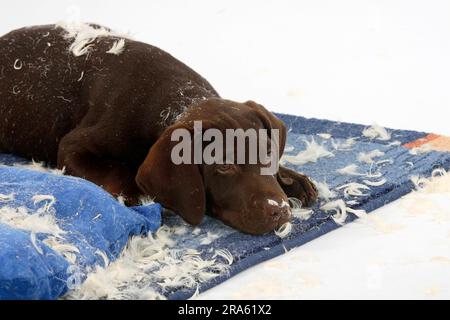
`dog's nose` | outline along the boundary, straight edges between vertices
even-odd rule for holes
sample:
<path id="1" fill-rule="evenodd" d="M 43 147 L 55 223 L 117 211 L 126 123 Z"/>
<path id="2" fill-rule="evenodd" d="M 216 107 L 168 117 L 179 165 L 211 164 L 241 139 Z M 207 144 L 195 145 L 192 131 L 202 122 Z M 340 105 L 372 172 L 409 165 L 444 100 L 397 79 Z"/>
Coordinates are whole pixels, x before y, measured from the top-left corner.
<path id="1" fill-rule="evenodd" d="M 267 205 L 265 206 L 265 210 L 266 216 L 267 216 L 273 221 L 285 220 L 289 220 L 291 213 L 290 207 L 287 203 L 283 201 L 279 202 L 273 201 L 268 201 Z"/>
<path id="2" fill-rule="evenodd" d="M 269 215 L 271 219 L 271 220 L 276 221 L 280 220 L 280 219 L 283 215 L 283 214 L 282 210 L 274 209 L 276 210 L 271 210 L 271 212 L 269 211 L 270 212 Z"/>

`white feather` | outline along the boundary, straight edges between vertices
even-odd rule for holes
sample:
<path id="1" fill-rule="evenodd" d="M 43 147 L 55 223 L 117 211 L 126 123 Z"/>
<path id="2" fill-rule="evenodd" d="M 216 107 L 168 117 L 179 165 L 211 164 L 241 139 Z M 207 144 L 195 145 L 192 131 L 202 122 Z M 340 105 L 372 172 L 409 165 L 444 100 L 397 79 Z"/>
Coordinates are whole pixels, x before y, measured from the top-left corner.
<path id="1" fill-rule="evenodd" d="M 344 224 L 347 217 L 347 207 L 344 201 L 342 200 L 336 200 L 327 203 L 323 205 L 320 209 L 326 212 L 330 212 L 331 211 L 335 212 L 335 213 L 332 217 L 335 222 L 339 224 Z"/>
<path id="2" fill-rule="evenodd" d="M 94 39 L 82 39 L 75 42 L 71 45 L 69 49 L 73 54 L 73 55 L 77 57 L 82 56 L 86 54 L 90 51 L 93 46 L 92 42 L 96 40 Z"/>
<path id="3" fill-rule="evenodd" d="M 39 210 L 42 210 L 46 212 L 50 211 L 50 210 L 56 202 L 56 198 L 52 195 L 36 195 L 32 197 L 32 201 L 34 202 L 34 205 L 38 205 L 39 203 L 46 202 L 42 208 Z"/>
<path id="4" fill-rule="evenodd" d="M 355 164 L 351 164 L 343 168 L 337 170 L 338 173 L 342 175 L 359 176 L 369 178 L 379 178 L 383 175 L 382 174 L 381 172 L 377 172 L 373 173 L 372 168 L 374 163 L 371 164 L 371 165 L 368 173 L 362 173 L 358 171 L 358 166 Z"/>
<path id="5" fill-rule="evenodd" d="M 385 153 L 377 149 L 367 153 L 361 152 L 363 153 L 359 153 L 358 157 L 358 161 L 361 162 L 365 163 L 370 164 L 374 162 L 374 158 L 380 157 L 385 155 Z"/>
<path id="6" fill-rule="evenodd" d="M 214 241 L 219 238 L 220 238 L 220 234 L 218 234 L 208 231 L 205 238 L 203 238 L 200 242 L 200 244 L 205 245 L 211 244 Z"/>
<path id="7" fill-rule="evenodd" d="M 118 197 L 116 198 L 119 203 L 123 205 L 125 205 L 125 201 L 126 201 L 125 197 L 122 195 L 118 195 L 120 196 L 116 196 Z"/>
<path id="8" fill-rule="evenodd" d="M 359 183 L 355 183 L 353 182 L 341 186 L 336 189 L 339 190 L 344 190 L 344 197 L 353 196 L 359 197 L 363 196 L 367 196 L 368 194 L 363 193 L 362 190 L 369 190 L 371 189 L 367 186 Z"/>
<path id="9" fill-rule="evenodd" d="M 197 286 L 195 291 L 194 294 L 187 300 L 194 300 L 200 295 L 199 286 Z"/>
<path id="10" fill-rule="evenodd" d="M 377 124 L 373 124 L 371 127 L 364 129 L 362 135 L 372 140 L 375 139 L 383 141 L 386 141 L 391 139 L 391 134 L 383 127 Z"/>
<path id="11" fill-rule="evenodd" d="M 344 224 L 349 213 L 355 214 L 357 216 L 361 218 L 366 216 L 366 212 L 363 210 L 356 210 L 347 207 L 345 202 L 342 200 L 336 200 L 331 202 L 327 203 L 321 207 L 321 210 L 323 210 L 327 212 L 334 211 L 335 213 L 332 217 L 334 221 L 338 224 Z"/>
<path id="12" fill-rule="evenodd" d="M 336 142 L 333 140 L 332 139 L 332 144 L 334 149 L 340 151 L 350 151 L 356 142 L 357 138 L 349 138 L 342 142 Z"/>
<path id="13" fill-rule="evenodd" d="M 388 144 L 388 146 L 400 146 L 402 144 L 401 141 L 395 140 L 397 141 L 394 141 Z"/>
<path id="14" fill-rule="evenodd" d="M 37 171 L 39 172 L 50 173 L 58 175 L 63 175 L 65 170 L 65 168 L 62 169 L 62 170 L 50 168 L 46 166 L 44 162 L 35 162 L 33 159 L 32 162 L 23 164 L 24 163 L 16 163 L 12 166 L 27 169 Z"/>
<path id="15" fill-rule="evenodd" d="M 43 253 L 44 253 L 42 249 L 37 243 L 36 234 L 32 232 L 30 234 L 30 239 L 33 246 L 39 254 L 43 255 Z"/>
<path id="16" fill-rule="evenodd" d="M 181 288 L 196 288 L 200 284 L 219 276 L 229 271 L 229 265 L 232 258 L 231 254 L 225 250 L 217 250 L 214 257 L 208 260 L 201 258 L 200 252 L 190 249 L 179 249 L 177 242 L 182 241 L 179 237 L 175 236 L 177 227 L 162 226 L 155 235 L 132 237 L 118 259 L 110 264 L 107 268 L 97 266 L 94 272 L 90 273 L 82 285 L 69 293 L 65 298 L 70 299 L 165 299 L 162 295 L 150 287 L 155 285 L 163 292 Z M 219 262 L 214 258 L 222 257 L 225 263 Z"/>
<path id="17" fill-rule="evenodd" d="M 361 176 L 365 176 L 368 174 L 358 172 L 358 166 L 354 164 L 352 164 L 337 170 L 338 173 L 344 175 Z"/>
<path id="18" fill-rule="evenodd" d="M 59 236 L 63 235 L 66 232 L 59 227 L 53 214 L 47 210 L 47 204 L 44 208 L 35 212 L 29 212 L 27 208 L 23 207 L 13 208 L 5 206 L 0 208 L 0 222 L 8 225 L 12 227 L 35 233 L 44 233 Z"/>
<path id="19" fill-rule="evenodd" d="M 378 187 L 383 185 L 386 184 L 387 180 L 387 179 L 384 178 L 378 181 L 373 181 L 365 180 L 362 182 L 369 186 Z"/>
<path id="20" fill-rule="evenodd" d="M 60 22 L 56 26 L 65 29 L 65 35 L 64 35 L 66 39 L 73 39 L 73 41 L 69 48 L 73 55 L 77 57 L 85 55 L 89 53 L 92 49 L 96 40 L 96 39 L 104 37 L 114 37 L 127 38 L 123 34 L 119 34 L 102 27 L 94 27 L 90 24 L 74 22 Z M 115 52 L 119 52 L 120 45 L 119 43 L 117 47 L 113 46 Z"/>
<path id="21" fill-rule="evenodd" d="M 393 164 L 394 162 L 394 160 L 390 159 L 386 159 L 384 160 L 380 160 L 375 162 L 377 166 L 380 166 L 386 164 Z"/>
<path id="22" fill-rule="evenodd" d="M 124 51 L 125 47 L 125 39 L 121 39 L 114 42 L 114 43 L 112 47 L 106 52 L 109 54 L 119 55 Z"/>
<path id="23" fill-rule="evenodd" d="M 104 252 L 100 250 L 96 250 L 96 252 L 95 253 L 101 257 L 103 261 L 103 267 L 105 268 L 109 266 L 110 262 L 109 258 L 108 257 L 105 252 Z"/>
<path id="24" fill-rule="evenodd" d="M 84 75 L 84 71 L 82 71 L 79 78 L 78 77 L 77 82 L 79 82 L 83 79 Z"/>
<path id="25" fill-rule="evenodd" d="M 332 135 L 328 133 L 320 133 L 316 135 L 319 136 L 321 138 L 326 140 L 331 139 Z"/>
<path id="26" fill-rule="evenodd" d="M 380 172 L 375 172 L 374 174 L 373 169 L 374 165 L 375 167 L 379 166 L 375 163 L 371 163 L 369 170 L 366 176 L 368 178 L 378 178 L 382 177 L 383 174 Z"/>
<path id="27" fill-rule="evenodd" d="M 292 229 L 292 224 L 289 222 L 288 222 L 284 224 L 277 230 L 275 230 L 275 235 L 282 239 L 285 238 L 291 233 Z"/>
<path id="28" fill-rule="evenodd" d="M 23 66 L 23 63 L 19 60 L 21 59 L 16 59 L 14 63 L 14 66 L 13 66 L 15 70 L 21 70 Z"/>
<path id="29" fill-rule="evenodd" d="M 69 263 L 74 264 L 76 263 L 76 253 L 79 253 L 79 249 L 75 246 L 73 244 L 67 243 L 63 237 L 55 236 L 48 236 L 47 238 L 42 241 L 42 242 L 65 258 Z"/>
<path id="30" fill-rule="evenodd" d="M 442 168 L 438 168 L 434 170 L 433 170 L 432 174 L 432 178 L 441 177 L 447 176 L 448 174 L 446 170 Z"/>
<path id="31" fill-rule="evenodd" d="M 427 153 L 431 151 L 432 151 L 432 149 L 430 145 L 429 145 L 426 144 L 419 147 L 412 148 L 410 151 L 410 154 L 415 155 L 419 155 Z"/>
<path id="32" fill-rule="evenodd" d="M 234 259 L 232 254 L 226 249 L 217 249 L 214 254 L 213 258 L 220 257 L 221 257 L 229 264 L 227 265 L 232 265 Z"/>
<path id="33" fill-rule="evenodd" d="M 279 206 L 277 201 L 270 199 L 267 200 L 267 201 L 269 205 L 273 206 L 277 206 L 277 207 Z"/>
<path id="34" fill-rule="evenodd" d="M 43 243 L 58 253 L 71 263 L 76 263 L 76 257 L 75 253 L 79 253 L 78 248 L 71 244 L 66 242 L 64 238 L 66 231 L 60 228 L 55 217 L 53 206 L 56 201 L 55 197 L 51 195 L 36 195 L 31 199 L 35 205 L 45 203 L 34 212 L 29 212 L 29 208 L 23 207 L 13 208 L 6 206 L 0 207 L 0 222 L 12 227 L 30 232 L 30 238 L 33 245 L 40 254 L 43 249 L 37 244 L 36 237 L 36 233 L 45 234 L 45 238 L 41 241 Z"/>
<path id="35" fill-rule="evenodd" d="M 347 212 L 351 213 L 358 217 L 358 218 L 362 219 L 367 217 L 367 215 L 366 211 L 362 210 L 358 210 L 347 207 Z"/>
<path id="36" fill-rule="evenodd" d="M 145 206 L 146 205 L 150 205 L 155 203 L 154 201 L 154 197 L 146 196 L 141 196 L 139 199 L 140 204 Z"/>
<path id="37" fill-rule="evenodd" d="M 280 203 L 275 200 L 271 199 L 267 199 L 268 204 L 272 206 L 275 206 L 281 208 L 285 207 L 289 207 L 289 203 L 283 200 L 280 202 L 282 203 Z"/>
<path id="38" fill-rule="evenodd" d="M 288 152 L 286 153 L 294 151 L 296 149 L 291 145 L 286 145 L 284 151 L 284 152 Z"/>
<path id="39" fill-rule="evenodd" d="M 336 197 L 336 192 L 332 191 L 326 182 L 320 182 L 314 181 L 314 185 L 315 184 L 318 191 L 318 195 L 320 199 L 329 200 Z"/>
<path id="40" fill-rule="evenodd" d="M 288 162 L 297 165 L 303 165 L 310 162 L 316 163 L 320 158 L 327 157 L 334 157 L 334 154 L 329 151 L 322 145 L 317 144 L 313 138 L 311 142 L 305 140 L 306 146 L 306 150 L 299 153 L 295 156 L 284 155 L 281 159 L 282 163 Z"/>
<path id="41" fill-rule="evenodd" d="M 15 196 L 14 194 L 4 195 L 6 194 L 0 194 L 0 202 L 9 202 L 14 200 Z"/>
<path id="42" fill-rule="evenodd" d="M 301 219 L 299 220 L 305 221 L 311 218 L 311 217 L 314 213 L 314 211 L 310 209 L 304 209 L 302 208 L 302 204 L 300 200 L 295 198 L 289 198 L 288 200 L 291 208 L 291 215 L 296 218 Z"/>

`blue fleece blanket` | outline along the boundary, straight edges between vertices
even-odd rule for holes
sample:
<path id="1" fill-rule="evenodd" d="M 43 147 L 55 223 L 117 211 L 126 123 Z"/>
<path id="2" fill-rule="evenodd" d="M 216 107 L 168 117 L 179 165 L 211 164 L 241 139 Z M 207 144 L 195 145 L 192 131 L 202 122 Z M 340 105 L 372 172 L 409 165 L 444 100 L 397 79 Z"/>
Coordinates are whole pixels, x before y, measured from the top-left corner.
<path id="1" fill-rule="evenodd" d="M 273 234 L 262 236 L 245 235 L 225 226 L 217 220 L 208 218 L 197 228 L 188 227 L 178 216 L 170 214 L 165 217 L 164 225 L 170 229 L 173 245 L 172 258 L 179 255 L 183 250 L 191 256 L 194 250 L 203 261 L 227 261 L 231 264 L 227 271 L 202 279 L 197 276 L 198 283 L 175 282 L 161 281 L 166 273 L 157 271 L 170 267 L 170 258 L 159 266 L 152 265 L 149 272 L 159 274 L 160 280 L 145 284 L 168 299 L 187 299 L 197 291 L 201 292 L 226 280 L 239 272 L 303 244 L 339 227 L 333 216 L 334 212 L 325 212 L 319 208 L 332 200 L 342 199 L 353 209 L 370 212 L 410 192 L 415 187 L 410 180 L 412 175 L 429 176 L 435 168 L 450 169 L 450 143 L 448 138 L 419 132 L 396 130 L 387 130 L 392 138 L 385 140 L 365 137 L 362 133 L 366 126 L 283 115 L 278 115 L 289 127 L 287 155 L 295 155 L 304 150 L 312 140 L 332 153 L 333 157 L 322 157 L 317 161 L 298 166 L 288 162 L 285 165 L 306 174 L 318 182 L 326 182 L 335 195 L 329 199 L 322 199 L 314 206 L 312 216 L 306 220 L 295 219 L 291 233 L 282 239 Z M 55 239 L 63 243 L 72 244 L 78 249 L 64 255 L 49 248 L 45 243 L 49 241 L 47 233 L 34 233 L 11 224 L 0 223 L 0 298 L 56 298 L 78 283 L 82 282 L 93 266 L 104 264 L 104 253 L 113 261 L 124 247 L 129 236 L 156 229 L 159 225 L 160 209 L 158 205 L 128 209 L 118 203 L 99 188 L 81 179 L 61 176 L 4 166 L 0 170 L 0 215 L 11 214 L 11 207 L 29 213 L 42 212 L 43 217 L 50 213 L 64 233 Z M 363 191 L 365 195 L 345 197 L 345 188 L 338 188 L 352 182 L 363 183 L 368 179 L 374 181 L 387 180 L 382 184 Z M 368 153 L 375 150 L 384 153 L 371 164 L 358 160 L 360 153 Z M 6 155 L 0 156 L 0 161 L 7 165 L 17 162 L 16 158 Z M 359 175 L 344 174 L 338 170 L 352 165 Z M 229 257 L 224 259 L 217 255 L 218 251 L 229 253 Z M 350 213 L 345 222 L 349 222 L 356 218 Z M 375 173 L 376 178 L 366 176 L 367 171 Z M 10 193 L 15 194 L 14 198 L 7 197 Z M 75 268 L 86 269 L 79 272 Z"/>

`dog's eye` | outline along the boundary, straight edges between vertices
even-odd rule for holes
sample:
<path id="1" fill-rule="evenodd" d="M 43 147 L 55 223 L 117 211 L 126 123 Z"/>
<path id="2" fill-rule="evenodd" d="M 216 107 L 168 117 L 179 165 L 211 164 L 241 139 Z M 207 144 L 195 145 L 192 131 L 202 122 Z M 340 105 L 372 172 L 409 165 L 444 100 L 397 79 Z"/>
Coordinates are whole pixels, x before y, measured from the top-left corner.
<path id="1" fill-rule="evenodd" d="M 224 165 L 220 165 L 217 169 L 218 172 L 221 173 L 228 173 L 232 172 L 233 168 L 234 168 L 233 165 L 229 164 L 222 164 Z"/>

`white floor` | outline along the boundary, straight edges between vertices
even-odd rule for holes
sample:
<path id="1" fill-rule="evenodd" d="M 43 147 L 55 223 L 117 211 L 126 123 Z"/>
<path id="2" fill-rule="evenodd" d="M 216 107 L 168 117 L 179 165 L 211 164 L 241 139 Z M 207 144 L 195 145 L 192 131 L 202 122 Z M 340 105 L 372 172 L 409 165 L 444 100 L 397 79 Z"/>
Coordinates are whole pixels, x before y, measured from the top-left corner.
<path id="1" fill-rule="evenodd" d="M 236 100 L 255 100 L 275 111 L 314 117 L 370 124 L 374 122 L 390 127 L 426 131 L 450 135 L 449 118 L 450 96 L 450 2 L 443 0 L 426 1 L 412 0 L 380 1 L 358 0 L 280 0 L 249 1 L 229 0 L 147 1 L 89 0 L 33 1 L 17 0 L 3 5 L 0 14 L 0 34 L 25 25 L 53 23 L 59 20 L 76 19 L 104 24 L 122 31 L 130 31 L 136 39 L 149 42 L 168 51 L 204 75 L 224 97 Z M 306 298 L 450 298 L 450 200 L 447 194 L 426 195 L 426 213 L 412 215 L 406 199 L 374 212 L 380 220 L 374 224 L 360 223 L 351 224 L 278 258 L 256 267 L 203 294 L 199 298 Z M 421 199 L 414 206 L 420 206 L 425 200 Z"/>

